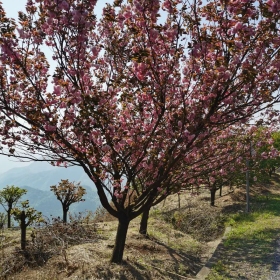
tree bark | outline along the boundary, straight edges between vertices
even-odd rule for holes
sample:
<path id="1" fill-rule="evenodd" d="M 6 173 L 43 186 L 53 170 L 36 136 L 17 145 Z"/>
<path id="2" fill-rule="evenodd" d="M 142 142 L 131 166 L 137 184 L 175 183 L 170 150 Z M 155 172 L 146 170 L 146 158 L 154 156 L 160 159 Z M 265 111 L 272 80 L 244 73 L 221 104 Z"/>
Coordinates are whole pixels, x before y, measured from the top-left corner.
<path id="1" fill-rule="evenodd" d="M 118 218 L 119 221 L 118 226 L 116 238 L 112 256 L 111 258 L 111 262 L 114 263 L 120 264 L 121 263 L 123 259 L 123 255 L 125 244 L 128 228 L 130 221 L 129 217 L 124 213 L 122 212 L 120 212 L 120 214 Z"/>
<path id="2" fill-rule="evenodd" d="M 145 235 L 147 235 L 147 228 L 149 216 L 150 207 L 146 209 L 143 213 L 141 219 L 139 233 Z"/>
<path id="3" fill-rule="evenodd" d="M 7 224 L 8 228 L 11 228 L 11 209 L 9 208 L 7 212 L 7 213 L 8 226 Z"/>
<path id="4" fill-rule="evenodd" d="M 22 211 L 21 214 L 20 219 L 21 235 L 21 249 L 24 250 L 25 250 L 26 246 L 26 229 L 27 227 L 25 221 L 26 216 L 24 211 Z"/>
<path id="5" fill-rule="evenodd" d="M 67 214 L 69 209 L 68 209 L 65 207 L 63 207 L 63 222 L 66 223 L 67 223 Z"/>
<path id="6" fill-rule="evenodd" d="M 216 189 L 214 188 L 210 190 L 211 196 L 210 204 L 211 206 L 215 206 L 215 197 Z"/>

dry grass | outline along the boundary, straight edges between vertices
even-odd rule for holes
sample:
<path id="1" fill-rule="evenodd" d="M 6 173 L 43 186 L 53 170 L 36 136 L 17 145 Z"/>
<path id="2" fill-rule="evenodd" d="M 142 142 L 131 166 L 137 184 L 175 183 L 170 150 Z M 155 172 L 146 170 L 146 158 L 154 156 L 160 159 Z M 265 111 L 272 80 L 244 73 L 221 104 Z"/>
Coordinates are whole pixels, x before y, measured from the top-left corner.
<path id="1" fill-rule="evenodd" d="M 45 235 L 46 240 L 42 242 L 42 235 L 39 242 L 46 244 L 38 252 L 34 248 L 34 244 L 30 241 L 26 253 L 19 250 L 19 231 L 12 232 L 5 230 L 4 235 L 9 235 L 13 243 L 2 248 L 3 259 L 1 255 L 2 279 L 97 279 L 185 279 L 189 275 L 195 275 L 200 268 L 201 264 L 199 257 L 200 252 L 203 249 L 201 245 L 194 246 L 195 241 L 188 236 L 172 229 L 169 224 L 163 224 L 152 217 L 150 231 L 155 232 L 157 226 L 159 235 L 151 235 L 150 239 L 138 234 L 138 228 L 139 220 L 132 221 L 128 234 L 123 265 L 108 264 L 112 252 L 117 224 L 115 221 L 105 222 L 87 226 L 88 230 L 94 232 L 95 237 L 90 240 L 82 242 L 81 237 L 79 242 L 70 244 L 57 238 L 59 235 L 57 232 L 55 238 Z M 56 231 L 48 229 L 53 233 Z"/>
<path id="2" fill-rule="evenodd" d="M 109 264 L 109 260 L 113 249 L 117 225 L 117 221 L 100 208 L 94 217 L 90 216 L 83 219 L 76 217 L 66 226 L 60 223 L 47 223 L 42 229 L 38 229 L 31 239 L 31 229 L 28 235 L 28 244 L 26 252 L 22 252 L 19 248 L 20 244 L 20 232 L 16 230 L 6 230 L 1 234 L 2 239 L 0 255 L 0 279 L 7 279 L 30 280 L 34 279 L 43 280 L 66 279 L 98 279 L 123 280 L 138 279 L 142 280 L 155 279 L 167 280 L 172 279 L 193 279 L 208 259 L 215 240 L 223 234 L 223 219 L 220 213 L 235 211 L 245 206 L 225 188 L 223 197 L 217 196 L 216 207 L 209 207 L 209 194 L 206 193 L 195 198 L 191 197 L 188 193 L 180 195 L 180 211 L 178 207 L 178 196 L 176 195 L 170 197 L 163 203 L 152 209 L 148 228 L 149 238 L 142 236 L 138 233 L 140 218 L 133 220 L 130 225 L 124 255 L 124 261 L 122 265 Z"/>

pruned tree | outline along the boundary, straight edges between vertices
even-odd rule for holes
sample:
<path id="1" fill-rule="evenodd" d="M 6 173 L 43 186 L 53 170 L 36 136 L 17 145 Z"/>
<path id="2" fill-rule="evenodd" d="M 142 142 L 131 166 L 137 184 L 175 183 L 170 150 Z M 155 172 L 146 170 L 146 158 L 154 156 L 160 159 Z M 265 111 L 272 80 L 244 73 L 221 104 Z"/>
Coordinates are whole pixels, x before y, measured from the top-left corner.
<path id="1" fill-rule="evenodd" d="M 57 186 L 55 185 L 50 187 L 51 191 L 53 191 L 58 200 L 61 202 L 63 211 L 63 222 L 66 223 L 67 221 L 67 214 L 69 210 L 69 208 L 71 204 L 79 202 L 84 201 L 83 197 L 86 193 L 86 190 L 79 184 L 81 183 L 70 182 L 67 180 L 61 180 L 61 181 Z"/>
<path id="2" fill-rule="evenodd" d="M 14 217 L 14 219 L 18 221 L 20 225 L 21 233 L 21 249 L 25 251 L 26 245 L 26 231 L 27 227 L 35 223 L 39 223 L 43 221 L 42 213 L 29 206 L 29 201 L 27 200 L 28 201 L 21 202 L 21 207 L 19 208 L 13 208 L 11 213 Z"/>
<path id="3" fill-rule="evenodd" d="M 187 185 L 187 173 L 200 150 L 209 140 L 220 136 L 230 126 L 248 122 L 255 113 L 270 107 L 269 120 L 278 119 L 271 108 L 279 99 L 280 42 L 279 35 L 279 5 L 277 1 L 229 1 L 223 4 L 214 0 L 207 1 L 157 0 L 131 0 L 115 1 L 113 5 L 107 4 L 99 21 L 95 18 L 94 11 L 96 0 L 60 0 L 54 1 L 28 0 L 25 13 L 19 12 L 19 24 L 6 17 L 2 6 L 0 16 L 1 47 L 0 86 L 0 131 L 3 154 L 33 160 L 45 160 L 57 165 L 80 165 L 95 184 L 102 205 L 119 223 L 111 261 L 117 263 L 122 261 L 127 231 L 130 222 L 171 192 L 172 186 L 184 176 Z M 47 44 L 48 55 L 44 52 Z"/>
<path id="4" fill-rule="evenodd" d="M 3 207 L 7 213 L 7 227 L 10 228 L 11 228 L 11 212 L 19 200 L 23 195 L 27 193 L 27 190 L 23 189 L 13 185 L 9 186 L 7 186 L 1 190 L 0 191 L 0 203 Z"/>

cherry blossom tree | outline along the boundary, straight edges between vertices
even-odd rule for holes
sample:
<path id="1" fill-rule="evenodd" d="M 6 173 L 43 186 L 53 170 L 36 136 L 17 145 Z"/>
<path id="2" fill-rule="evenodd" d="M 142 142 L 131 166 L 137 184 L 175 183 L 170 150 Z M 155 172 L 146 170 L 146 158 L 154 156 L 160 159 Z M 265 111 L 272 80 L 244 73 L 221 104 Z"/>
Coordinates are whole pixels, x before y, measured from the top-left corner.
<path id="1" fill-rule="evenodd" d="M 280 167 L 280 158 L 279 156 L 269 157 L 269 153 L 268 155 L 266 154 L 270 152 L 269 151 L 269 148 L 265 145 L 259 148 L 260 152 L 264 153 L 264 159 L 262 159 L 259 163 L 259 167 L 261 175 L 263 175 L 263 179 L 267 181 L 271 178 L 273 173 L 275 173 L 276 169 Z M 273 146 L 279 153 L 280 151 L 280 131 L 277 131 L 272 134 Z"/>
<path id="2" fill-rule="evenodd" d="M 213 156 L 217 161 L 215 169 L 211 168 L 212 164 L 205 166 L 204 171 L 199 179 L 204 188 L 209 189 L 211 194 L 210 205 L 215 206 L 215 195 L 217 190 L 221 190 L 224 185 L 246 185 L 246 172 L 250 171 L 250 185 L 255 181 L 265 180 L 264 171 L 264 162 L 276 163 L 279 157 L 279 152 L 275 143 L 277 133 L 273 128 L 263 127 L 258 127 L 254 126 L 249 129 L 245 126 L 239 127 L 237 131 L 231 131 L 232 135 L 228 134 L 229 138 L 223 140 L 232 148 L 227 151 L 231 154 L 227 160 L 220 155 L 216 150 L 213 150 Z"/>
<path id="3" fill-rule="evenodd" d="M 57 165 L 80 165 L 95 184 L 101 203 L 105 209 L 119 221 L 116 239 L 111 261 L 117 263 L 122 261 L 127 231 L 130 221 L 170 193 L 177 181 L 187 184 L 188 173 L 201 149 L 209 141 L 223 136 L 232 125 L 248 122 L 254 114 L 269 108 L 269 119 L 277 120 L 278 116 L 271 108 L 279 99 L 280 40 L 279 31 L 280 5 L 277 0 L 210 1 L 206 2 L 191 0 L 116 0 L 113 5 L 105 5 L 101 19 L 97 21 L 94 11 L 96 0 L 28 0 L 25 13 L 19 12 L 19 23 L 7 18 L 1 6 L 0 11 L 1 52 L 0 77 L 0 129 L 2 154 L 29 160 L 45 160 Z"/>

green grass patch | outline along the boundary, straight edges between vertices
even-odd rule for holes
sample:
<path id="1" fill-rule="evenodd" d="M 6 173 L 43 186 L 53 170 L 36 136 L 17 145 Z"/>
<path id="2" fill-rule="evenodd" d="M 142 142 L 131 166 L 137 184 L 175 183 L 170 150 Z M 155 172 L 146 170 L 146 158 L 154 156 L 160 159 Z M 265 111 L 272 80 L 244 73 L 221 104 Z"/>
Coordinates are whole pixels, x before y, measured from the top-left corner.
<path id="1" fill-rule="evenodd" d="M 224 261 L 219 260 L 212 268 L 212 270 L 208 277 L 206 278 L 209 280 L 226 280 L 231 279 L 224 275 L 228 272 L 228 267 L 222 262 Z"/>
<path id="2" fill-rule="evenodd" d="M 261 199 L 259 197 L 253 201 L 252 206 L 252 213 L 238 213 L 230 215 L 227 221 L 227 225 L 232 227 L 232 229 L 228 235 L 225 241 L 225 245 L 228 247 L 244 246 L 249 247 L 253 244 L 257 244 L 264 249 L 266 249 L 264 253 L 266 253 L 268 248 L 266 248 L 268 244 L 277 237 L 280 226 L 279 215 L 280 217 L 280 196 L 275 195 L 268 199 Z M 256 247 L 255 250 L 260 251 Z"/>
<path id="3" fill-rule="evenodd" d="M 227 262 L 217 261 L 213 266 L 207 279 L 231 279 L 233 276 L 229 266 L 238 266 L 242 267 L 242 263 L 246 263 L 258 269 L 267 264 L 271 259 L 275 249 L 273 242 L 280 237 L 280 195 L 272 195 L 268 198 L 260 196 L 252 199 L 252 211 L 248 213 L 241 212 L 233 214 L 229 214 L 225 225 L 232 227 L 223 243 L 223 251 L 219 259 L 228 260 Z"/>

